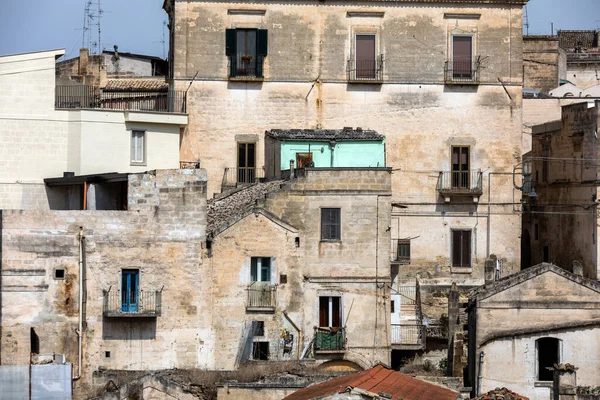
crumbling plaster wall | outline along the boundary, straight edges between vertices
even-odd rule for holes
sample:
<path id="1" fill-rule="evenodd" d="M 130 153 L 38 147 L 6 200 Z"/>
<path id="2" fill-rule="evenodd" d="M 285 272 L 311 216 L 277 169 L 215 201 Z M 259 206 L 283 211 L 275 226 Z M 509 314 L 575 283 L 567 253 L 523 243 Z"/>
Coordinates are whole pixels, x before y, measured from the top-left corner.
<path id="1" fill-rule="evenodd" d="M 129 185 L 129 211 L 3 211 L 2 216 L 2 314 L 1 363 L 11 365 L 29 364 L 30 328 L 34 328 L 40 339 L 40 353 L 65 353 L 68 361 L 77 369 L 77 326 L 79 307 L 78 235 L 81 226 L 85 237 L 85 318 L 83 346 L 83 378 L 75 387 L 81 393 L 90 390 L 92 372 L 98 368 L 133 370 L 179 368 L 212 367 L 210 357 L 211 349 L 210 312 L 205 299 L 211 285 L 202 272 L 202 242 L 205 236 L 206 218 L 206 173 L 202 170 L 165 170 L 150 174 L 131 175 Z M 119 291 L 121 269 L 140 269 L 140 289 L 144 291 L 162 291 L 162 314 L 155 318 L 103 318 L 103 290 Z M 66 268 L 65 280 L 53 280 L 54 268 Z"/>
<path id="2" fill-rule="evenodd" d="M 580 385 L 595 385 L 600 379 L 600 294 L 590 289 L 550 271 L 511 287 L 478 303 L 477 308 L 477 360 L 481 351 L 485 352 L 482 374 L 482 393 L 498 387 L 510 386 L 512 390 L 532 399 L 547 399 L 550 392 L 548 386 L 535 385 L 537 373 L 537 359 L 536 340 L 545 337 L 553 337 L 561 340 L 560 351 L 560 362 L 584 366 L 578 371 L 577 378 Z M 568 328 L 569 323 L 576 326 L 584 323 L 593 323 L 589 326 Z M 492 339 L 501 333 L 501 338 Z"/>

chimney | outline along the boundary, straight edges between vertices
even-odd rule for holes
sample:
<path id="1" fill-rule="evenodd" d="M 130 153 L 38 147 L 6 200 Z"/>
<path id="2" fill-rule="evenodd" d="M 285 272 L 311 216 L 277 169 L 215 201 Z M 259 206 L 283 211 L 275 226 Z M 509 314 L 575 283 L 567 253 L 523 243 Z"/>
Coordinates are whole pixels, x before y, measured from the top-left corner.
<path id="1" fill-rule="evenodd" d="M 81 50 L 80 48 L 79 65 L 79 75 L 87 75 L 88 71 L 88 66 L 89 52 L 87 48 L 82 48 Z"/>
<path id="2" fill-rule="evenodd" d="M 581 261 L 578 261 L 576 260 L 572 262 L 572 270 L 573 274 L 584 277 L 583 276 L 583 265 Z"/>
<path id="3" fill-rule="evenodd" d="M 104 65 L 100 66 L 99 85 L 99 87 L 104 88 L 106 87 L 107 83 L 107 72 L 106 67 L 107 66 Z"/>
<path id="4" fill-rule="evenodd" d="M 577 386 L 576 371 L 579 369 L 573 365 L 567 363 L 567 364 L 554 365 L 553 370 L 553 400 L 577 400 Z"/>

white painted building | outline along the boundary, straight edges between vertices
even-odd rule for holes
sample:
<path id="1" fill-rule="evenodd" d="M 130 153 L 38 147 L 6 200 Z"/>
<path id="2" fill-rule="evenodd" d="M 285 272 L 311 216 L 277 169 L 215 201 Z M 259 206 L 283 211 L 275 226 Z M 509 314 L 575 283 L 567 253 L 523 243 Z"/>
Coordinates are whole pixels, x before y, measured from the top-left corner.
<path id="1" fill-rule="evenodd" d="M 0 56 L 0 160 L 0 209 L 49 209 L 49 204 L 43 179 L 62 176 L 64 172 L 72 172 L 76 175 L 112 172 L 142 172 L 147 170 L 179 168 L 179 145 L 181 128 L 187 126 L 187 115 L 175 113 L 97 109 L 55 108 L 55 60 L 65 54 L 64 50 L 52 50 L 40 52 Z"/>

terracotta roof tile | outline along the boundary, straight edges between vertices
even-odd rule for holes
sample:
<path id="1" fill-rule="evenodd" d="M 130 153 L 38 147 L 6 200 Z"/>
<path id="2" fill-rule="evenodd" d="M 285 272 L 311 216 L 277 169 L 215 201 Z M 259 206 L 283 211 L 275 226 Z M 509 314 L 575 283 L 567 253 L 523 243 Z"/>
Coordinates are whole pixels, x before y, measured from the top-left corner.
<path id="1" fill-rule="evenodd" d="M 108 79 L 104 91 L 114 91 L 116 92 L 125 91 L 129 92 L 132 91 L 157 92 L 168 91 L 168 83 L 162 78 L 135 78 L 127 79 L 120 78 L 122 79 Z"/>
<path id="2" fill-rule="evenodd" d="M 596 48 L 598 47 L 598 35 L 596 31 L 592 30 L 558 30 L 559 47 L 567 51 L 574 51 L 575 48 L 579 46 L 580 42 L 583 49 Z"/>
<path id="3" fill-rule="evenodd" d="M 305 400 L 316 399 L 335 394 L 344 392 L 348 387 L 362 389 L 374 393 L 385 393 L 392 396 L 391 400 L 456 400 L 460 393 L 409 376 L 380 365 L 368 370 L 355 373 L 301 389 L 284 398 L 284 400 Z"/>
<path id="4" fill-rule="evenodd" d="M 471 400 L 529 400 L 528 398 L 520 395 L 514 392 L 513 392 L 506 388 L 497 388 L 491 391 Z"/>
<path id="5" fill-rule="evenodd" d="M 349 140 L 382 140 L 386 137 L 372 130 L 363 130 L 359 128 L 356 129 L 348 128 L 342 129 L 274 129 L 266 132 L 266 135 L 273 138 L 283 140 L 316 140 L 327 141 L 334 140 L 338 141 Z"/>

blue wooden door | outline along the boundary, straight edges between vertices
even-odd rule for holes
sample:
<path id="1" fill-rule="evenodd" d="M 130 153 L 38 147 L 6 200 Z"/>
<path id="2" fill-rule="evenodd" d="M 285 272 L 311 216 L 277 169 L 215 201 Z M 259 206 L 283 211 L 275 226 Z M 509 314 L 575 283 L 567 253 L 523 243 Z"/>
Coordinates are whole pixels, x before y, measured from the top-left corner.
<path id="1" fill-rule="evenodd" d="M 122 273 L 121 298 L 122 302 L 122 312 L 138 312 L 139 284 L 139 270 L 123 270 Z"/>

